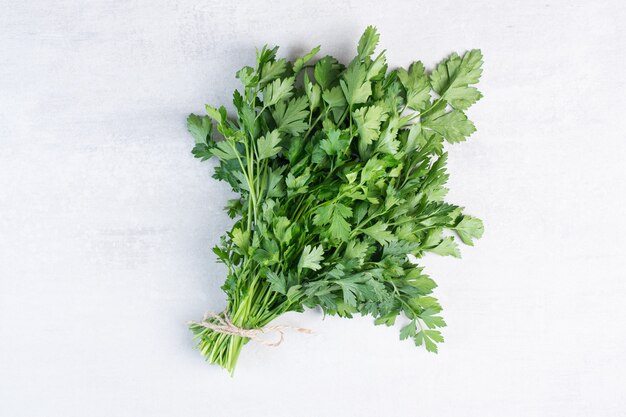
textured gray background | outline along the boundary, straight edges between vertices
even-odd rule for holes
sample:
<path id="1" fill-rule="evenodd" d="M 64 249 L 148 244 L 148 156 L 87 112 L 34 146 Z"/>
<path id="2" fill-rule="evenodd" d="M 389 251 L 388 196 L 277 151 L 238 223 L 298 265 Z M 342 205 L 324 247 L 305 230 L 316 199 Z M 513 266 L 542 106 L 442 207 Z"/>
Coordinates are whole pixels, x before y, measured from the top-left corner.
<path id="1" fill-rule="evenodd" d="M 626 416 L 626 279 L 625 172 L 625 7 L 621 1 L 415 1 L 288 2 L 132 1 L 0 1 L 0 415 L 5 416 L 376 416 Z M 432 355 L 397 340 L 397 329 L 374 327 L 369 319 L 323 319 L 318 312 L 284 316 L 279 322 L 315 328 L 315 336 L 291 334 L 278 349 L 250 344 L 243 353 L 235 379 L 201 361 L 184 323 L 225 305 L 219 286 L 225 272 L 208 250 L 230 223 L 221 209 L 230 191 L 210 178 L 211 164 L 194 161 L 184 119 L 190 111 L 201 112 L 204 103 L 227 103 L 235 86 L 234 71 L 254 60 L 254 47 L 267 43 L 280 45 L 282 53 L 292 57 L 321 42 L 324 51 L 347 60 L 366 24 L 378 25 L 391 64 L 402 65 L 421 58 L 429 67 L 451 52 L 480 46 L 487 59 L 481 89 L 486 97 L 469 112 L 479 129 L 470 141 L 450 148 L 451 198 L 486 220 L 486 235 L 475 248 L 463 248 L 464 259 L 429 257 L 423 261 L 437 280 L 448 326 L 440 355 Z"/>

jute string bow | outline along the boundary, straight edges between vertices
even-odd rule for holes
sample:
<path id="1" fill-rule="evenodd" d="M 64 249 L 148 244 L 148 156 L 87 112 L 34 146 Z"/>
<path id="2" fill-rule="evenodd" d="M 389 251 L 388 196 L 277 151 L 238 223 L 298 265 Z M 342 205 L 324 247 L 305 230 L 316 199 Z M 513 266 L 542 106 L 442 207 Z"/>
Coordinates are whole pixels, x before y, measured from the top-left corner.
<path id="1" fill-rule="evenodd" d="M 285 325 L 269 325 L 259 328 L 243 328 L 233 324 L 228 315 L 225 312 L 220 315 L 213 313 L 206 313 L 202 322 L 191 321 L 189 324 L 195 324 L 209 329 L 219 333 L 235 336 L 239 336 L 247 338 L 266 346 L 277 346 L 281 344 L 284 339 L 284 331 L 291 330 L 301 333 L 311 334 L 313 332 L 310 329 Z M 261 336 L 268 333 L 273 333 L 279 336 L 278 340 L 274 341 L 269 341 Z M 209 318 L 215 319 L 215 322 L 209 320 Z"/>

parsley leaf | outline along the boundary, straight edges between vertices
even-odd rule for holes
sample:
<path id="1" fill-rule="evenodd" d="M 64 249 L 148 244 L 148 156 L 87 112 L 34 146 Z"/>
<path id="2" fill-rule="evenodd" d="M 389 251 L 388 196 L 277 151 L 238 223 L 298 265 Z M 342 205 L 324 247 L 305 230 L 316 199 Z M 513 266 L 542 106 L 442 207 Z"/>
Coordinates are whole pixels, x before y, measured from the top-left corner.
<path id="1" fill-rule="evenodd" d="M 192 136 L 195 140 L 196 144 L 206 144 L 207 140 L 211 138 L 212 128 L 212 124 L 210 118 L 207 116 L 199 116 L 192 114 L 190 114 L 187 120 L 188 129 Z"/>
<path id="2" fill-rule="evenodd" d="M 476 129 L 474 125 L 461 110 L 454 110 L 447 113 L 435 113 L 435 115 L 427 118 L 422 121 L 424 127 L 431 129 L 445 138 L 450 143 L 455 143 L 465 141 L 467 137 L 474 133 Z"/>
<path id="3" fill-rule="evenodd" d="M 320 46 L 317 46 L 314 48 L 308 53 L 302 57 L 301 57 L 297 59 L 296 60 L 293 65 L 293 72 L 297 74 L 298 73 L 303 69 L 305 64 L 309 62 L 320 50 Z"/>
<path id="4" fill-rule="evenodd" d="M 358 127 L 359 135 L 359 140 L 358 147 L 360 155 L 364 158 L 367 148 L 372 142 L 378 138 L 380 131 L 380 124 L 388 118 L 385 110 L 379 106 L 376 105 L 368 107 L 361 107 L 352 114 Z"/>
<path id="5" fill-rule="evenodd" d="M 293 76 L 289 78 L 281 79 L 276 79 L 263 90 L 263 95 L 265 102 L 265 107 L 277 104 L 279 101 L 287 99 L 291 97 L 293 93 L 294 80 Z"/>
<path id="6" fill-rule="evenodd" d="M 406 90 L 406 101 L 407 107 L 413 110 L 424 110 L 430 101 L 430 84 L 423 65 L 421 62 L 417 61 L 410 66 L 408 71 L 402 67 L 398 71 L 398 77 Z"/>
<path id="7" fill-rule="evenodd" d="M 306 96 L 302 96 L 291 100 L 287 104 L 282 101 L 276 104 L 276 105 L 272 112 L 273 117 L 279 130 L 295 136 L 303 132 L 308 128 L 308 124 L 303 120 L 308 116 L 309 112 L 307 111 L 308 105 L 308 100 Z"/>
<path id="8" fill-rule="evenodd" d="M 258 139 L 257 143 L 258 153 L 258 158 L 261 159 L 271 158 L 273 156 L 279 153 L 281 149 L 279 145 L 281 140 L 278 130 L 275 130 Z"/>
<path id="9" fill-rule="evenodd" d="M 363 233 L 371 237 L 384 246 L 385 245 L 396 239 L 392 232 L 388 230 L 389 226 L 385 223 L 377 223 L 365 229 L 363 229 Z"/>
<path id="10" fill-rule="evenodd" d="M 366 68 L 358 63 L 354 63 L 349 66 L 343 77 L 340 81 L 340 85 L 347 102 L 350 106 L 361 103 L 365 103 L 372 93 L 371 84 L 366 78 L 367 74 Z"/>
<path id="11" fill-rule="evenodd" d="M 453 54 L 446 60 L 439 64 L 431 74 L 431 84 L 435 92 L 436 92 L 453 107 L 460 110 L 465 110 L 481 98 L 482 94 L 474 87 L 469 87 L 470 84 L 476 84 L 479 80 L 482 73 L 482 54 L 480 50 L 473 50 L 468 52 L 461 59 L 458 54 Z"/>
<path id="12" fill-rule="evenodd" d="M 343 65 L 342 65 L 334 58 L 330 56 L 326 56 L 321 59 L 315 64 L 314 75 L 315 79 L 322 89 L 324 90 L 328 89 L 333 86 L 341 73 L 343 69 Z"/>
<path id="13" fill-rule="evenodd" d="M 321 245 L 314 248 L 307 244 L 304 248 L 298 264 L 298 270 L 300 271 L 304 268 L 310 269 L 314 271 L 321 269 L 320 263 L 323 259 L 323 248 Z"/>
<path id="14" fill-rule="evenodd" d="M 455 226 L 454 230 L 456 231 L 460 238 L 466 245 L 473 246 L 473 239 L 478 239 L 482 237 L 484 230 L 483 222 L 479 219 L 474 217 L 468 216 L 464 216 L 462 220 Z"/>
<path id="15" fill-rule="evenodd" d="M 368 56 L 372 55 L 379 41 L 380 36 L 377 31 L 373 26 L 368 26 L 359 41 L 357 48 L 358 58 L 363 59 Z"/>

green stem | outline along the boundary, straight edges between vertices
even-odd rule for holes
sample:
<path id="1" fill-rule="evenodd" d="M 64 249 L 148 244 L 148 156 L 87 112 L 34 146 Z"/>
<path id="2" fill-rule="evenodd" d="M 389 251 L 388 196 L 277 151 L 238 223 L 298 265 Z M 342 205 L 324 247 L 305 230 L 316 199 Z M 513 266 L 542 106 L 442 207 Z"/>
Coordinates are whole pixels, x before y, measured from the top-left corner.
<path id="1" fill-rule="evenodd" d="M 303 138 L 303 140 L 307 140 L 306 139 L 313 130 L 313 129 L 315 126 L 321 119 L 324 114 L 322 111 L 320 114 L 310 126 L 310 127 Z"/>

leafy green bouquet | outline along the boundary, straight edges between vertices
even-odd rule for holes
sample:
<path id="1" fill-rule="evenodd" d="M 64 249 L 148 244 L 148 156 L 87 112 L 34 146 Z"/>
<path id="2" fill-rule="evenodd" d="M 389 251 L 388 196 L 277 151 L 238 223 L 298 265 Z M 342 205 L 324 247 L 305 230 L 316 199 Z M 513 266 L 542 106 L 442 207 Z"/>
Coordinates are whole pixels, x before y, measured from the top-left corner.
<path id="1" fill-rule="evenodd" d="M 203 161 L 215 156 L 219 162 L 213 177 L 227 182 L 240 197 L 229 201 L 225 210 L 236 222 L 213 251 L 229 270 L 223 288 L 229 300 L 226 311 L 189 324 L 204 358 L 233 372 L 243 346 L 281 314 L 319 306 L 327 314 L 351 318 L 353 314 L 372 315 L 377 324 L 393 325 L 401 313 L 410 320 L 400 329 L 400 339 L 410 339 L 434 353 L 443 338 L 438 328 L 445 326 L 438 301 L 430 295 L 437 284 L 409 259 L 409 255 L 419 258 L 426 252 L 460 257 L 455 238 L 470 246 L 484 232 L 481 220 L 464 214 L 461 207 L 444 202 L 447 181 L 445 143 L 463 142 L 476 129 L 463 112 L 483 96 L 474 86 L 481 76 L 482 54 L 477 50 L 451 55 L 428 74 L 419 60 L 408 68 L 389 71 L 384 51 L 373 57 L 380 35 L 370 25 L 359 40 L 356 56 L 346 67 L 329 55 L 311 64 L 320 47 L 293 62 L 277 58 L 277 48 L 257 50 L 255 68 L 246 66 L 236 73 L 244 88 L 234 91 L 233 102 L 237 117 L 229 117 L 226 108 L 206 106 L 208 116 L 189 115 L 188 127 L 196 143 L 192 153 Z"/>

